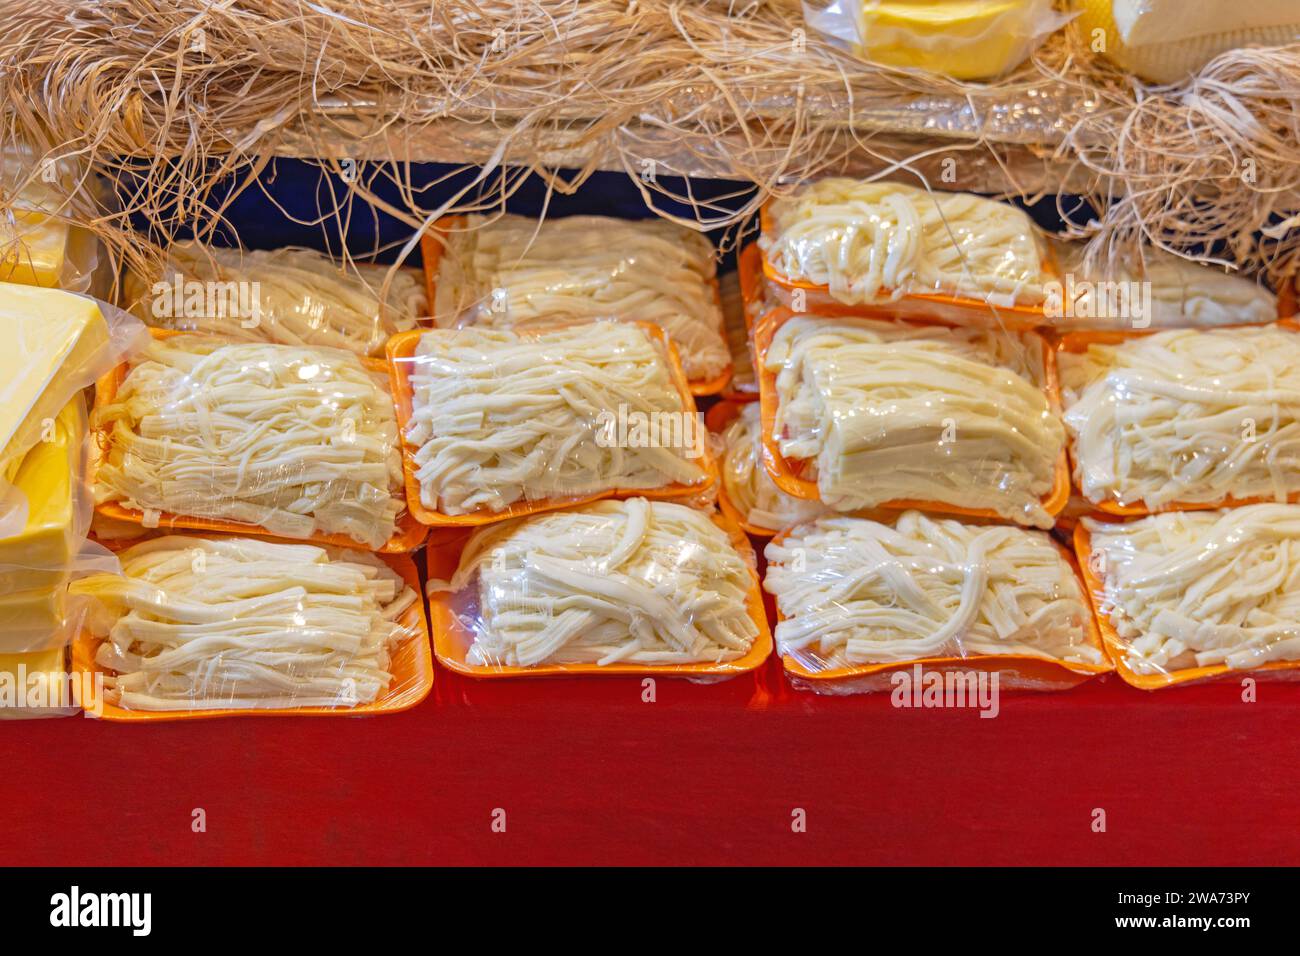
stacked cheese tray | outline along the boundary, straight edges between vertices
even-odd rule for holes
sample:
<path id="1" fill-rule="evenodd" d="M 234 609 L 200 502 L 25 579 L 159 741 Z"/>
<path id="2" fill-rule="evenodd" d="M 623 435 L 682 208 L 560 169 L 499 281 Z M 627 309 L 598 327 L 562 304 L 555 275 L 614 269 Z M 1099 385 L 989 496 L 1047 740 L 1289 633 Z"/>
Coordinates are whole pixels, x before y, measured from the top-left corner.
<path id="1" fill-rule="evenodd" d="M 1268 289 L 1152 251 L 1119 295 L 1013 204 L 894 183 L 829 178 L 797 187 L 762 210 L 760 235 L 720 277 L 714 247 L 699 233 L 665 221 L 482 214 L 438 220 L 423 238 L 424 272 L 339 262 L 309 249 L 244 250 L 188 242 L 169 248 L 161 275 L 122 275 L 116 302 L 9 281 L 0 290 L 12 392 L 5 405 L 0 669 L 80 689 L 47 714 L 84 708 L 108 720 L 143 721 L 237 715 L 347 715 L 397 713 L 427 698 L 438 664 L 474 679 L 658 674 L 709 683 L 752 672 L 775 655 L 793 687 L 832 695 L 889 690 L 901 670 L 996 674 L 1005 688 L 1060 691 L 1112 671 L 1142 689 L 1236 674 L 1283 675 L 1300 662 L 1295 607 L 1300 600 L 1300 334 Z"/>

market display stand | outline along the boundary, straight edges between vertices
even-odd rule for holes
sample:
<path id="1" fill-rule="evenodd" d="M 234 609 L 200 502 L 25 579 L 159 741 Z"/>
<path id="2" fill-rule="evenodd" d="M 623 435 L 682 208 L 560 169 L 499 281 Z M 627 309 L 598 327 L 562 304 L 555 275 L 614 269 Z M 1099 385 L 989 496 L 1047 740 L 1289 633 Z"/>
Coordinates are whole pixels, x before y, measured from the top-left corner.
<path id="1" fill-rule="evenodd" d="M 1260 683 L 1250 704 L 1237 681 L 1145 693 L 1112 676 L 1057 695 L 1003 692 L 997 718 L 983 720 L 974 709 L 894 709 L 887 694 L 831 699 L 789 689 L 774 659 L 756 675 L 710 686 L 660 679 L 651 704 L 638 678 L 476 681 L 439 669 L 432 697 L 409 712 L 378 718 L 221 719 L 136 726 L 73 718 L 0 723 L 0 756 L 17 774 L 0 809 L 6 863 L 20 865 L 696 864 L 1055 864 L 1234 865 L 1286 863 L 1300 856 L 1292 769 L 1300 759 L 1300 685 Z"/>

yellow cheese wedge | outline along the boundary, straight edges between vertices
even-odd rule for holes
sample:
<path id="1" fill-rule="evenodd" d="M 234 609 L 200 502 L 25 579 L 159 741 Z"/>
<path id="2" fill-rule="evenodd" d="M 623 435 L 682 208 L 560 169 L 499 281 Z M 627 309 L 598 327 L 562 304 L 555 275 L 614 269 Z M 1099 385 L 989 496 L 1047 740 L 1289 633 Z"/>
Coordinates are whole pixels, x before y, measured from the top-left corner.
<path id="1" fill-rule="evenodd" d="M 1222 52 L 1253 45 L 1280 45 L 1300 40 L 1300 5 L 1293 0 L 1255 0 L 1245 4 L 1232 0 L 1074 0 L 1074 8 L 1080 11 L 1077 22 L 1091 48 L 1122 69 L 1153 83 L 1167 84 L 1185 80 Z"/>
<path id="2" fill-rule="evenodd" d="M 70 228 L 67 223 L 51 218 L 41 212 L 14 210 L 13 222 L 0 218 L 0 281 L 54 288 L 59 287 L 63 281 L 70 241 Z"/>
<path id="3" fill-rule="evenodd" d="M 5 471 L 40 439 L 43 431 L 71 396 L 66 383 L 82 376 L 99 361 L 109 345 L 109 327 L 94 300 L 58 290 L 0 282 L 0 469 Z"/>
<path id="4" fill-rule="evenodd" d="M 1032 52 L 1035 34 L 1043 31 L 1040 22 L 1050 4 L 1040 0 L 862 0 L 854 5 L 858 8 L 860 45 L 856 52 L 865 59 L 891 66 L 921 68 L 963 80 L 991 79 L 1014 68 Z"/>
<path id="5" fill-rule="evenodd" d="M 87 427 L 84 400 L 80 393 L 62 409 L 48 441 L 39 441 L 6 475 L 13 485 L 26 499 L 27 522 L 20 533 L 0 540 L 0 596 L 36 590 L 51 590 L 67 583 L 71 561 L 78 551 L 86 529 L 79 526 L 78 497 L 85 492 L 78 486 L 84 479 L 84 443 Z"/>

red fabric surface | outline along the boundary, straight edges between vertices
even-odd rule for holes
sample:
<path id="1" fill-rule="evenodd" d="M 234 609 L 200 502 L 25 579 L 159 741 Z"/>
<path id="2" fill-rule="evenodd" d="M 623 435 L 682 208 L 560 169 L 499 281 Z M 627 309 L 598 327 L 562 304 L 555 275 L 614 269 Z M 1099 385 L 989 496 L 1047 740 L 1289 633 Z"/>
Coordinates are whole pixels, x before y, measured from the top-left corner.
<path id="1" fill-rule="evenodd" d="M 409 713 L 386 717 L 233 719 L 146 725 L 111 724 L 78 718 L 0 723 L 0 751 L 7 769 L 0 807 L 5 862 L 11 865 L 432 864 L 1292 864 L 1299 863 L 1300 685 L 1260 683 L 1257 703 L 1243 703 L 1235 681 L 1145 694 L 1112 677 L 1060 694 L 1003 693 L 999 717 L 981 720 L 974 710 L 894 710 L 887 696 L 824 698 L 786 688 L 775 662 L 759 676 L 711 686 L 660 679 L 656 704 L 642 703 L 639 680 L 614 678 L 476 682 L 440 670 L 433 697 Z M 792 809 L 807 811 L 807 833 L 791 832 Z M 192 810 L 206 810 L 207 833 L 191 832 Z M 1093 808 L 1106 810 L 1107 832 L 1092 832 Z M 506 833 L 491 832 L 495 808 L 506 810 Z"/>

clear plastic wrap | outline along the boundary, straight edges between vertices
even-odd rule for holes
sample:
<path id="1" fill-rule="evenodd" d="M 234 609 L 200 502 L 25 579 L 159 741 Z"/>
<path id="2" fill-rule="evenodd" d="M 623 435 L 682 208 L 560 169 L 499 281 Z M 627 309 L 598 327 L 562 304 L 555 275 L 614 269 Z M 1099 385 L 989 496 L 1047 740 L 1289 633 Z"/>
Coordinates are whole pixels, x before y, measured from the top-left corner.
<path id="1" fill-rule="evenodd" d="M 601 322 L 514 331 L 475 327 L 406 333 L 389 341 L 390 367 L 402 435 L 408 504 L 420 521 L 433 525 L 478 524 L 606 497 L 639 494 L 660 498 L 707 498 L 716 486 L 716 467 L 708 450 L 705 431 L 672 346 L 657 328 L 641 323 Z"/>
<path id="2" fill-rule="evenodd" d="M 810 1 L 803 4 L 808 26 L 840 42 L 864 60 L 888 66 L 923 69 L 962 80 L 990 80 L 1007 73 L 1026 60 L 1047 37 L 1071 19 L 1054 9 L 1053 0 L 833 0 L 829 2 Z"/>
<path id="3" fill-rule="evenodd" d="M 67 662 L 67 647 L 59 646 L 37 652 L 16 654 L 0 653 L 0 720 L 71 716 L 79 712 L 84 703 L 92 713 L 98 707 L 98 697 L 92 685 L 88 692 L 70 677 Z"/>
<path id="4" fill-rule="evenodd" d="M 1189 78 L 1218 54 L 1240 47 L 1286 45 L 1300 36 L 1300 10 L 1294 0 L 1253 0 L 1245 5 L 1224 0 L 1073 0 L 1073 5 L 1079 12 L 1079 26 L 1103 55 L 1122 69 L 1154 83 L 1177 83 Z M 1105 36 L 1102 44 L 1095 43 L 1098 36 Z"/>
<path id="5" fill-rule="evenodd" d="M 434 675 L 416 569 L 408 557 L 224 536 L 164 536 L 136 543 L 120 552 L 122 574 L 89 577 L 73 584 L 74 595 L 88 602 L 87 628 L 74 648 L 74 664 L 80 673 L 103 676 L 105 719 L 138 720 L 241 714 L 348 714 L 393 712 L 414 706 L 428 695 Z"/>
<path id="6" fill-rule="evenodd" d="M 771 638 L 764 615 L 753 554 L 742 532 L 720 515 L 673 503 L 634 498 L 622 501 L 607 500 L 496 524 L 473 532 L 456 560 L 451 551 L 431 552 L 428 590 L 435 650 L 440 661 L 453 670 L 479 677 L 577 673 L 678 675 L 698 680 L 724 679 L 758 667 L 771 651 Z"/>
<path id="7" fill-rule="evenodd" d="M 513 328 L 540 322 L 610 319 L 647 322 L 660 326 L 675 343 L 695 395 L 716 394 L 725 387 L 732 367 L 725 335 L 713 247 L 702 234 L 661 219 L 631 221 L 599 216 L 579 216 L 541 221 L 516 215 L 473 216 L 445 219 L 427 237 L 423 249 L 437 324 Z"/>
<path id="8" fill-rule="evenodd" d="M 1008 328 L 1031 328 L 1043 322 L 1044 285 L 1054 274 L 1048 247 L 1027 215 L 1016 207 L 970 194 L 932 191 L 894 183 L 828 178 L 804 185 L 763 207 L 761 245 L 764 274 L 774 284 L 783 303 L 795 311 L 930 318 L 958 324 L 999 325 Z"/>
<path id="9" fill-rule="evenodd" d="M 1050 528 L 1069 495 L 1069 480 L 1052 351 L 1038 335 L 865 319 L 796 316 L 780 308 L 768 314 L 754 333 L 761 371 L 761 412 L 768 467 L 779 487 L 795 496 L 819 500 L 837 511 L 915 508 Z"/>
<path id="10" fill-rule="evenodd" d="M 732 375 L 722 396 L 729 401 L 753 401 L 758 399 L 758 378 L 749 323 L 745 313 L 746 306 L 741 289 L 741 279 L 736 271 L 721 276 L 720 289 L 724 315 L 726 340 L 732 357 Z"/>
<path id="11" fill-rule="evenodd" d="M 256 251 L 184 243 L 171 247 L 166 272 L 153 283 L 128 273 L 124 293 L 132 311 L 151 326 L 176 330 L 206 332 L 241 341 L 338 348 L 380 358 L 389 336 L 415 327 L 417 319 L 429 313 L 422 276 L 414 269 L 400 269 L 394 274 L 385 300 L 379 299 L 389 267 L 363 263 L 342 266 L 315 250 L 296 248 Z"/>
<path id="12" fill-rule="evenodd" d="M 1206 330 L 1169 330 L 1136 337 L 1113 333 L 1072 333 L 1061 340 L 1058 361 L 1076 484 L 1085 498 L 1104 512 L 1133 516 L 1161 510 L 1295 499 L 1300 493 L 1300 331 L 1286 322 L 1280 325 Z"/>
<path id="13" fill-rule="evenodd" d="M 97 509 L 108 518 L 135 520 L 146 528 L 189 529 L 266 534 L 393 553 L 410 550 L 422 541 L 426 531 L 405 511 L 397 425 L 384 364 L 346 351 L 319 347 L 236 343 L 204 335 L 153 330 L 153 340 L 139 357 L 100 381 L 92 423 L 96 436 L 95 496 Z"/>
<path id="14" fill-rule="evenodd" d="M 1155 248 L 1144 249 L 1142 262 L 1123 263 L 1109 273 L 1086 268 L 1083 244 L 1053 241 L 1051 247 L 1061 278 L 1046 282 L 1044 314 L 1048 325 L 1060 331 L 1197 327 L 1264 324 L 1279 318 L 1279 298 L 1254 280 L 1190 261 Z"/>
<path id="15" fill-rule="evenodd" d="M 890 673 L 917 666 L 948 672 L 997 673 L 1004 688 L 1047 689 L 1068 687 L 1111 669 L 1071 556 L 1045 533 L 1001 525 L 974 525 L 908 511 L 889 524 L 856 518 L 825 516 L 783 532 L 767 546 L 765 589 L 775 597 L 779 617 L 774 636 L 788 676 L 796 686 L 828 693 L 866 692 L 890 689 Z"/>
<path id="16" fill-rule="evenodd" d="M 1125 522 L 1083 518 L 1075 532 L 1076 551 L 1088 583 L 1104 639 L 1123 679 L 1138 688 L 1153 689 L 1189 682 L 1252 675 L 1288 679 L 1300 664 L 1300 505 L 1260 504 L 1231 509 L 1166 513 Z"/>
<path id="17" fill-rule="evenodd" d="M 9 202 L 0 212 L 0 281 L 82 293 L 90 291 L 93 277 L 99 263 L 99 245 L 92 232 L 69 223 L 68 197 L 75 188 L 76 167 L 69 161 L 45 162 L 38 167 L 30 150 L 10 148 L 0 152 L 0 186 L 9 196 Z"/>
<path id="18" fill-rule="evenodd" d="M 756 403 L 719 402 L 711 408 L 706 417 L 711 432 L 718 436 L 720 447 L 720 473 L 719 506 L 749 534 L 757 536 L 770 536 L 791 525 L 809 520 L 831 511 L 820 502 L 796 497 L 783 491 L 776 485 L 764 464 L 760 409 Z"/>

